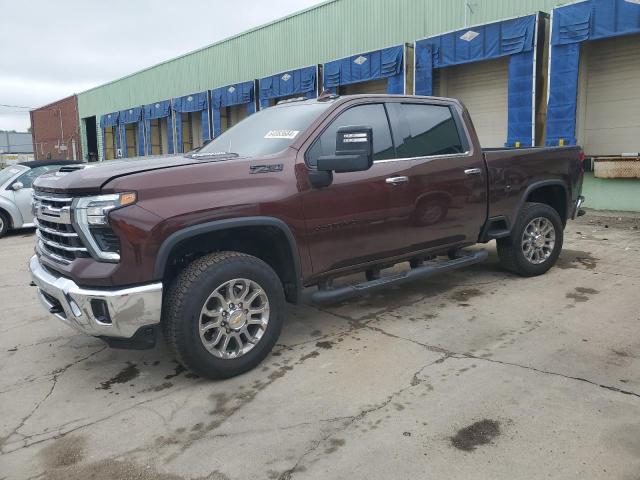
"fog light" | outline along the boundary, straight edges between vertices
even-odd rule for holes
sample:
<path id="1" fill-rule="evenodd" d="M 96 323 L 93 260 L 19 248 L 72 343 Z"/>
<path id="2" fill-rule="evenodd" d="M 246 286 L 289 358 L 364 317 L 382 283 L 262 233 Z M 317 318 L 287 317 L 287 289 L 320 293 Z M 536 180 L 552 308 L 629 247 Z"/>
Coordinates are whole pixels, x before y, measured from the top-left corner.
<path id="1" fill-rule="evenodd" d="M 112 320 L 110 316 L 109 310 L 105 300 L 99 299 L 92 299 L 90 303 L 93 314 L 96 321 L 102 324 L 110 325 L 112 324 Z"/>

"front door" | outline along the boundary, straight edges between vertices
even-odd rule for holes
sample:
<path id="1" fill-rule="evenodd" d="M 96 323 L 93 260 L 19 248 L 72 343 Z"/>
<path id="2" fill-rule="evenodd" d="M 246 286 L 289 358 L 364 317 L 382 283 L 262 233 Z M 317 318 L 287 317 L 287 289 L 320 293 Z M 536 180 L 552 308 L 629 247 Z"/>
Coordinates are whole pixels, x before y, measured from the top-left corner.
<path id="1" fill-rule="evenodd" d="M 445 104 L 408 102 L 390 102 L 387 106 L 390 115 L 397 155 L 406 168 L 400 175 L 408 177 L 408 183 L 397 186 L 396 193 L 400 198 L 407 197 L 399 202 L 410 207 L 402 217 L 406 223 L 408 246 L 413 251 L 475 243 L 486 218 L 486 173 L 481 152 L 473 152 L 453 107 Z"/>
<path id="2" fill-rule="evenodd" d="M 373 131 L 374 164 L 368 171 L 345 173 L 334 173 L 332 184 L 324 188 L 310 188 L 302 197 L 306 227 L 314 274 L 318 274 L 391 256 L 401 251 L 406 243 L 405 232 L 402 226 L 396 224 L 391 217 L 391 197 L 395 186 L 387 180 L 397 177 L 398 164 L 395 160 L 395 153 L 385 107 L 382 103 L 369 103 L 349 107 L 332 120 L 323 132 L 308 149 L 305 156 L 306 169 L 314 169 L 319 156 L 335 154 L 337 128 L 348 126 L 371 126 Z"/>

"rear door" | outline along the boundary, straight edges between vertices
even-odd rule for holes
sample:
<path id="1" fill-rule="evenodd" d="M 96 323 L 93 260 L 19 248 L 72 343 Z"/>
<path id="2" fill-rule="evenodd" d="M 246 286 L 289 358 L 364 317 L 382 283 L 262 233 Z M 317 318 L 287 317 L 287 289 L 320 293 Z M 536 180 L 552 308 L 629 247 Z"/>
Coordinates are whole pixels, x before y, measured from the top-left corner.
<path id="1" fill-rule="evenodd" d="M 324 188 L 312 188 L 302 194 L 306 227 L 314 273 L 317 274 L 392 256 L 406 249 L 405 227 L 396 219 L 392 218 L 390 208 L 394 186 L 388 179 L 397 177 L 397 171 L 401 168 L 395 160 L 395 153 L 385 106 L 382 102 L 355 105 L 345 109 L 329 122 L 324 130 L 314 141 L 306 151 L 305 158 L 306 169 L 314 169 L 319 156 L 335 154 L 337 128 L 348 126 L 371 126 L 373 130 L 374 154 L 374 164 L 368 171 L 345 173 L 334 173 L 332 184 Z"/>
<path id="2" fill-rule="evenodd" d="M 486 218 L 486 172 L 481 152 L 474 152 L 458 112 L 453 106 L 442 103 L 413 102 L 409 100 L 388 103 L 388 107 L 398 159 L 407 159 L 405 171 L 398 174 L 409 178 L 407 183 L 396 186 L 397 206 L 408 205 L 408 210 L 398 217 L 404 219 L 407 231 L 407 243 L 413 252 L 437 247 L 476 243 L 478 236 Z"/>

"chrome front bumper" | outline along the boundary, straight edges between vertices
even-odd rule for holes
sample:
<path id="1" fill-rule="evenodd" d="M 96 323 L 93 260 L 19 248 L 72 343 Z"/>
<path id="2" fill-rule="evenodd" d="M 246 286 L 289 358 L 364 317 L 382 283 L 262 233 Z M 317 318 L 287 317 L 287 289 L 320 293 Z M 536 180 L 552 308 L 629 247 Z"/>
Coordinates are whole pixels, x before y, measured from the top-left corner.
<path id="1" fill-rule="evenodd" d="M 69 326 L 89 335 L 129 339 L 142 327 L 156 325 L 160 322 L 162 299 L 162 282 L 121 289 L 107 290 L 81 288 L 72 280 L 52 274 L 41 265 L 36 255 L 30 259 L 29 268 L 38 292 L 38 297 L 47 310 Z"/>

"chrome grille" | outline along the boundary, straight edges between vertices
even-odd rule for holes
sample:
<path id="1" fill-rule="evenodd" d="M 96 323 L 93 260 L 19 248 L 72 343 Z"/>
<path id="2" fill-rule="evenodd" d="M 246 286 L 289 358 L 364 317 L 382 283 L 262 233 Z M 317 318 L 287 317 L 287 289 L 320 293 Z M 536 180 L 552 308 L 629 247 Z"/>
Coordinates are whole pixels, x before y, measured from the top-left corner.
<path id="1" fill-rule="evenodd" d="M 90 256 L 86 247 L 84 247 L 80 238 L 73 228 L 71 220 L 71 205 L 73 198 L 65 196 L 45 193 L 36 191 L 33 196 L 34 222 L 37 228 L 37 253 L 51 260 L 59 263 L 68 264 L 77 258 Z"/>

